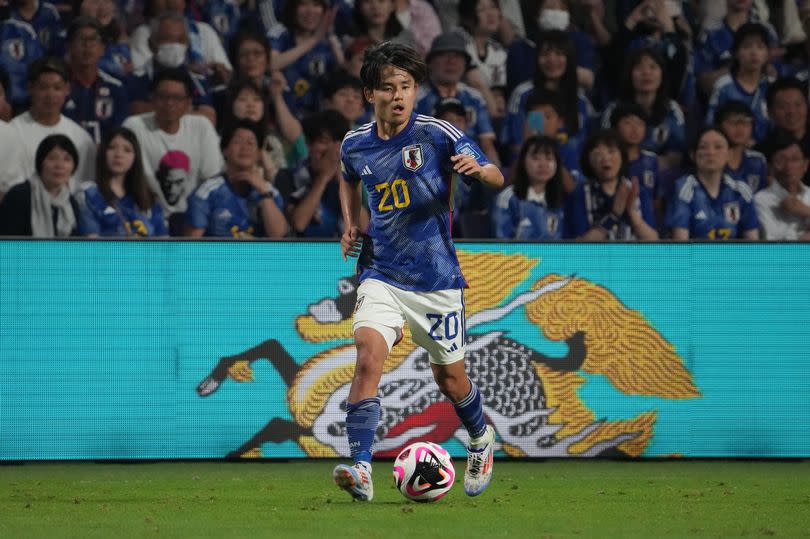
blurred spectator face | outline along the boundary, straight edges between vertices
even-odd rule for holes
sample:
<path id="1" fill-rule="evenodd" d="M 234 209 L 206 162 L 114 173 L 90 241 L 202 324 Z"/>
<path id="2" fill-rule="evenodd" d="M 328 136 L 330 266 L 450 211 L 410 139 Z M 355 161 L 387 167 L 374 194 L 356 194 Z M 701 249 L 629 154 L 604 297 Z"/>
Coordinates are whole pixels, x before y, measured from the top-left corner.
<path id="1" fill-rule="evenodd" d="M 657 92 L 662 82 L 662 71 L 661 67 L 654 59 L 647 55 L 643 55 L 631 70 L 632 84 L 634 89 L 638 92 L 642 92 L 646 93 Z"/>
<path id="2" fill-rule="evenodd" d="M 78 67 L 84 67 L 97 66 L 98 62 L 104 53 L 104 47 L 101 36 L 94 28 L 82 28 L 73 35 L 68 47 L 70 61 L 71 65 Z"/>
<path id="3" fill-rule="evenodd" d="M 248 78 L 258 80 L 264 76 L 268 69 L 269 59 L 265 48 L 262 44 L 246 38 L 240 45 L 237 54 L 237 69 L 239 73 Z"/>
<path id="4" fill-rule="evenodd" d="M 792 145 L 774 153 L 771 157 L 770 168 L 774 177 L 783 185 L 796 185 L 800 184 L 808 169 L 808 160 L 803 154 L 798 144 L 792 144 Z"/>
<path id="5" fill-rule="evenodd" d="M 502 118 L 506 116 L 506 99 L 505 88 L 501 87 L 492 87 L 491 91 L 495 106 L 495 110 L 492 114 L 492 118 Z"/>
<path id="6" fill-rule="evenodd" d="M 769 55 L 769 50 L 767 44 L 762 41 L 758 36 L 749 36 L 743 40 L 736 54 L 737 59 L 742 69 L 751 71 L 760 70 L 766 65 Z"/>
<path id="7" fill-rule="evenodd" d="M 329 166 L 330 163 L 334 163 L 336 167 L 339 163 L 339 154 L 341 141 L 335 141 L 326 134 L 322 134 L 314 139 L 308 139 L 307 143 L 309 151 L 310 167 L 316 174 L 324 170 L 324 167 Z M 337 173 L 337 168 L 335 168 L 335 173 Z"/>
<path id="8" fill-rule="evenodd" d="M 548 0 L 543 3 L 543 7 L 539 10 L 537 22 L 539 27 L 544 30 L 567 30 L 570 25 L 570 15 L 567 3 L 561 0 Z"/>
<path id="9" fill-rule="evenodd" d="M 187 4 L 186 0 L 158 0 L 159 3 L 164 3 L 165 5 L 163 11 L 156 11 L 156 13 L 161 13 L 164 11 L 170 11 L 183 12 L 186 10 Z"/>
<path id="10" fill-rule="evenodd" d="M 789 88 L 778 92 L 773 96 L 772 105 L 769 110 L 769 114 L 775 126 L 786 130 L 791 133 L 795 134 L 802 133 L 806 127 L 808 107 L 804 94 L 797 89 L 793 88 Z"/>
<path id="11" fill-rule="evenodd" d="M 567 68 L 567 58 L 563 51 L 546 46 L 538 54 L 538 67 L 543 73 L 547 80 L 561 80 Z"/>
<path id="12" fill-rule="evenodd" d="M 180 82 L 168 80 L 165 80 L 160 82 L 154 92 L 153 99 L 155 114 L 160 123 L 176 123 L 189 110 L 191 103 L 191 99 L 187 92 L 186 86 Z"/>
<path id="13" fill-rule="evenodd" d="M 70 90 L 68 83 L 58 74 L 50 72 L 44 72 L 34 82 L 29 85 L 29 91 L 32 112 L 35 111 L 35 115 L 58 115 L 62 109 Z"/>
<path id="14" fill-rule="evenodd" d="M 466 58 L 462 53 L 449 51 L 434 54 L 430 61 L 429 68 L 431 79 L 437 84 L 455 84 L 461 81 L 466 69 Z"/>
<path id="15" fill-rule="evenodd" d="M 347 87 L 337 90 L 333 96 L 327 100 L 327 107 L 338 111 L 346 117 L 351 123 L 355 123 L 364 113 L 363 97 L 361 91 L 352 87 Z"/>
<path id="16" fill-rule="evenodd" d="M 608 181 L 618 178 L 622 163 L 622 157 L 620 149 L 616 147 L 604 144 L 597 144 L 591 151 L 588 157 L 589 161 L 598 181 Z"/>
<path id="17" fill-rule="evenodd" d="M 719 125 L 728 138 L 732 146 L 739 147 L 747 147 L 751 140 L 753 128 L 753 118 L 740 114 L 734 114 L 726 117 Z"/>
<path id="18" fill-rule="evenodd" d="M 54 147 L 46 156 L 42 163 L 42 167 L 40 176 L 47 189 L 54 189 L 68 184 L 76 165 L 70 153 L 59 147 Z"/>
<path id="19" fill-rule="evenodd" d="M 545 184 L 553 177 L 557 170 L 557 164 L 554 156 L 551 152 L 543 150 L 536 150 L 527 152 L 523 165 L 525 169 L 530 185 Z"/>
<path id="20" fill-rule="evenodd" d="M 479 0 L 476 10 L 477 22 L 476 29 L 483 34 L 493 34 L 497 32 L 501 23 L 501 12 L 494 0 Z"/>
<path id="21" fill-rule="evenodd" d="M 322 3 L 316 0 L 300 0 L 296 10 L 296 23 L 299 30 L 306 32 L 314 32 L 317 28 L 324 14 L 324 7 Z"/>
<path id="22" fill-rule="evenodd" d="M 111 0 L 84 0 L 81 4 L 79 12 L 82 15 L 92 17 L 99 21 L 104 26 L 110 25 L 115 15 L 115 3 Z"/>
<path id="23" fill-rule="evenodd" d="M 458 113 L 451 111 L 447 111 L 439 116 L 439 119 L 444 120 L 450 123 L 458 129 L 463 132 L 465 132 L 467 128 L 467 120 L 466 115 L 459 115 Z"/>
<path id="24" fill-rule="evenodd" d="M 259 161 L 260 153 L 260 149 L 259 144 L 254 133 L 248 129 L 237 129 L 230 141 L 223 151 L 223 155 L 228 166 L 235 169 L 242 170 L 249 170 L 255 167 Z"/>
<path id="25" fill-rule="evenodd" d="M 646 124 L 644 120 L 634 115 L 628 115 L 620 119 L 616 126 L 616 131 L 623 142 L 629 146 L 640 146 L 644 139 L 646 132 Z"/>
<path id="26" fill-rule="evenodd" d="M 564 123 L 563 119 L 551 105 L 539 105 L 527 111 L 527 118 L 529 112 L 541 112 L 543 115 L 543 133 L 536 133 L 531 130 L 528 124 L 528 121 L 524 122 L 524 140 L 534 135 L 540 134 L 552 137 L 555 137 L 564 127 Z"/>
<path id="27" fill-rule="evenodd" d="M 233 104 L 233 115 L 239 119 L 246 119 L 255 122 L 259 122 L 264 117 L 264 103 L 260 95 L 256 94 L 251 88 L 243 88 L 235 98 Z"/>
<path id="28" fill-rule="evenodd" d="M 390 16 L 394 13 L 395 7 L 393 0 L 360 0 L 358 8 L 360 14 L 366 22 L 368 27 L 375 27 L 382 26 L 386 24 Z"/>
<path id="29" fill-rule="evenodd" d="M 726 0 L 727 8 L 728 12 L 748 12 L 753 4 L 753 0 Z"/>
<path id="30" fill-rule="evenodd" d="M 113 176 L 124 176 L 131 168 L 134 163 L 135 155 L 135 150 L 132 144 L 122 136 L 116 136 L 110 142 L 105 155 L 107 166 Z"/>
<path id="31" fill-rule="evenodd" d="M 729 146 L 727 140 L 721 134 L 714 130 L 709 130 L 704 133 L 698 142 L 694 157 L 698 172 L 714 173 L 723 171 L 727 165 L 729 157 Z"/>
<path id="32" fill-rule="evenodd" d="M 185 63 L 186 56 L 188 45 L 188 35 L 186 26 L 183 21 L 167 19 L 161 22 L 152 41 L 155 54 L 155 58 L 159 64 L 169 67 L 179 67 Z"/>

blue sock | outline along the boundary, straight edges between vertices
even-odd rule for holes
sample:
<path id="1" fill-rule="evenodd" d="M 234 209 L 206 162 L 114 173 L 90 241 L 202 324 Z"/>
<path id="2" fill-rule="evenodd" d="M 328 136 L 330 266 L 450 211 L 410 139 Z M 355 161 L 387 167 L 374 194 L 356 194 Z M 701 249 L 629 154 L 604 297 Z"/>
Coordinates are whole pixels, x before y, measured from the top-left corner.
<path id="1" fill-rule="evenodd" d="M 375 434 L 380 418 L 380 398 L 368 398 L 353 404 L 347 404 L 346 426 L 351 456 L 355 463 L 362 461 L 370 463 L 372 458 L 372 446 Z"/>
<path id="2" fill-rule="evenodd" d="M 471 388 L 469 393 L 464 399 L 454 404 L 455 410 L 468 432 L 471 438 L 477 438 L 484 434 L 486 430 L 486 425 L 479 391 L 476 385 L 470 379 Z"/>

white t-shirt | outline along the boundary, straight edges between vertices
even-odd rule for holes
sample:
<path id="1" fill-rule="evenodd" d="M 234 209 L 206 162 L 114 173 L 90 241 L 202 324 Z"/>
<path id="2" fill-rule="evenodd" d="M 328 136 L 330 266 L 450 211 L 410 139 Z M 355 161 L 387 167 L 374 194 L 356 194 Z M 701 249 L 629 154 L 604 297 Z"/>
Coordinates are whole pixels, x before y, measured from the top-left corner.
<path id="1" fill-rule="evenodd" d="M 464 35 L 466 39 L 466 50 L 472 59 L 471 66 L 480 69 L 486 83 L 490 88 L 495 87 L 505 87 L 507 82 L 507 75 L 506 71 L 507 59 L 507 50 L 499 43 L 492 39 L 487 39 L 486 55 L 483 59 L 479 56 L 476 44 L 472 36 L 465 32 Z"/>
<path id="2" fill-rule="evenodd" d="M 7 193 L 12 186 L 25 180 L 24 176 L 18 161 L 15 157 L 18 145 L 13 128 L 6 122 L 0 121 L 0 162 L 3 166 L 0 166 L 0 193 Z"/>
<path id="3" fill-rule="evenodd" d="M 801 235 L 810 230 L 810 219 L 805 219 L 783 211 L 780 207 L 781 202 L 788 196 L 788 191 L 777 182 L 756 193 L 754 198 L 762 235 L 762 239 L 774 241 L 785 240 L 797 240 Z M 798 199 L 806 205 L 810 206 L 810 188 L 801 184 Z"/>
<path id="4" fill-rule="evenodd" d="M 35 161 L 36 152 L 39 145 L 46 136 L 54 134 L 64 134 L 72 141 L 77 150 L 79 158 L 78 166 L 70 182 L 71 193 L 79 192 L 81 182 L 95 180 L 96 145 L 86 130 L 62 114 L 58 123 L 53 126 L 45 126 L 34 121 L 28 110 L 13 119 L 9 124 L 11 131 L 6 136 L 13 136 L 12 147 L 15 151 L 6 158 L 7 149 L 0 150 L 0 191 L 7 192 L 10 187 L 31 178 L 36 170 Z"/>
<path id="5" fill-rule="evenodd" d="M 195 21 L 198 27 L 203 56 L 206 62 L 223 64 L 229 70 L 233 70 L 232 66 L 225 51 L 221 40 L 215 30 L 209 24 L 199 21 Z M 131 35 L 129 41 L 133 65 L 136 70 L 140 70 L 151 60 L 153 55 L 149 43 L 152 28 L 147 24 L 143 24 L 135 29 Z"/>
<path id="6" fill-rule="evenodd" d="M 141 147 L 144 170 L 148 182 L 163 204 L 168 213 L 186 212 L 187 198 L 202 181 L 220 173 L 223 168 L 223 160 L 219 145 L 219 138 L 210 120 L 202 116 L 191 114 L 187 114 L 181 118 L 179 131 L 174 134 L 165 133 L 157 125 L 154 112 L 129 117 L 123 124 L 134 132 Z"/>

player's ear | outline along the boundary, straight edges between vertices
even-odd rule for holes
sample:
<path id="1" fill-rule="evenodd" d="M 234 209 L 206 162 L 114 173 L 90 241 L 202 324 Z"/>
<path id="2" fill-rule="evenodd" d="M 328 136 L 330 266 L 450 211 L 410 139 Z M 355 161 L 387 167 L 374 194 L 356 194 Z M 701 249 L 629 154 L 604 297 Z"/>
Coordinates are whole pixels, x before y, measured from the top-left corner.
<path id="1" fill-rule="evenodd" d="M 373 96 L 373 90 L 369 88 L 365 87 L 363 89 L 363 94 L 367 102 L 371 103 L 372 104 L 374 103 Z"/>

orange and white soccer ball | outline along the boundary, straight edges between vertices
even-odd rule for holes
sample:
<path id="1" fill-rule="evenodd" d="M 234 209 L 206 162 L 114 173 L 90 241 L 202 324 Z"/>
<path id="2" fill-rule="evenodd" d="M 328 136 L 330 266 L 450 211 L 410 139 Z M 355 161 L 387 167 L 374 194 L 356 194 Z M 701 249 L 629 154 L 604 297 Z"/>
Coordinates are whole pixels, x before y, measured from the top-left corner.
<path id="1" fill-rule="evenodd" d="M 452 487 L 455 477 L 455 472 L 451 457 L 447 451 L 439 445 L 431 442 L 416 442 L 401 450 L 394 463 L 393 473 L 397 488 L 406 498 L 418 502 L 434 502 L 443 497 Z"/>

